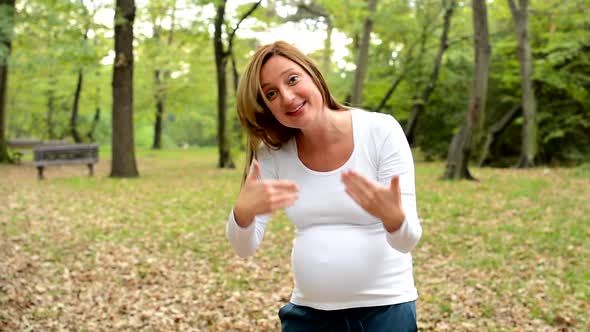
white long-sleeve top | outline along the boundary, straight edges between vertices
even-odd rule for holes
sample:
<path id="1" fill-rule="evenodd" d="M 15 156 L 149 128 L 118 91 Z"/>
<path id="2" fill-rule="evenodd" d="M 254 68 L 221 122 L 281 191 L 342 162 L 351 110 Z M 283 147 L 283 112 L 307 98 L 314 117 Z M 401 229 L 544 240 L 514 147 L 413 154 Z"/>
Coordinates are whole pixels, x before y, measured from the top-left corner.
<path id="1" fill-rule="evenodd" d="M 324 310 L 333 310 L 357 307 L 377 306 L 407 302 L 417 299 L 417 291 L 414 284 L 410 251 L 419 241 L 422 231 L 417 214 L 414 178 L 414 164 L 410 148 L 400 125 L 392 116 L 352 109 L 352 116 L 354 149 L 348 161 L 339 168 L 328 172 L 320 172 L 309 169 L 299 160 L 295 139 L 290 140 L 278 151 L 261 146 L 257 158 L 261 168 L 260 178 L 265 179 L 288 179 L 296 182 L 300 189 L 298 201 L 284 211 L 296 227 L 291 261 L 294 281 L 294 287 L 291 298 L 292 303 Z M 399 175 L 402 203 L 406 218 L 399 229 L 391 233 L 386 231 L 381 221 L 363 210 L 345 191 L 345 187 L 341 180 L 342 172 L 349 169 L 355 170 L 368 178 L 389 186 L 392 176 Z M 244 228 L 237 224 L 232 211 L 227 222 L 226 234 L 233 248 L 239 256 L 246 257 L 254 254 L 262 240 L 269 215 L 256 216 L 252 224 Z"/>

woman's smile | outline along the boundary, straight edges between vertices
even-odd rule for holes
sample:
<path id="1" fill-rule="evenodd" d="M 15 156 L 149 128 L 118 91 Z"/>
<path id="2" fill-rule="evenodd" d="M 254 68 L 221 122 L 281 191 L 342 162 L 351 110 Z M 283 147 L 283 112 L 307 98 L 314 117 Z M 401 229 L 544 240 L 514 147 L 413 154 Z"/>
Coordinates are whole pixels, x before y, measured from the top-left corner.
<path id="1" fill-rule="evenodd" d="M 305 100 L 304 102 L 300 104 L 295 108 L 291 110 L 286 113 L 287 115 L 293 117 L 297 117 L 303 114 L 304 110 L 305 110 L 304 106 L 305 106 L 307 102 Z"/>

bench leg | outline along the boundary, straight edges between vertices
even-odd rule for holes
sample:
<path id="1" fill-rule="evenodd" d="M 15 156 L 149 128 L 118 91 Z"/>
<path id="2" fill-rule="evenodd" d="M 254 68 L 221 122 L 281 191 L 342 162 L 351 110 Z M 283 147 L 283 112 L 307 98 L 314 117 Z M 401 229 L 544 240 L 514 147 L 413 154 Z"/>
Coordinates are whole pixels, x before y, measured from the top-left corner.
<path id="1" fill-rule="evenodd" d="M 44 178 L 43 173 L 44 167 L 42 166 L 38 166 L 37 168 L 38 174 L 38 178 L 39 180 L 43 180 Z"/>
<path id="2" fill-rule="evenodd" d="M 88 165 L 89 172 L 89 176 L 93 176 L 93 164 L 88 164 L 87 167 Z"/>

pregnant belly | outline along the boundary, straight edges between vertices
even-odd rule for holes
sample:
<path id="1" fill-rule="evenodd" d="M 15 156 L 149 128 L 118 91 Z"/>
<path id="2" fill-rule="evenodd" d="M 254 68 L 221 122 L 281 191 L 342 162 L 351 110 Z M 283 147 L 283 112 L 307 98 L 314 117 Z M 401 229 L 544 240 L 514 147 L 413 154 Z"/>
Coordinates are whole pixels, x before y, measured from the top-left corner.
<path id="1" fill-rule="evenodd" d="M 300 297 L 310 301 L 332 302 L 345 301 L 356 297 L 369 295 L 373 291 L 384 286 L 391 277 L 388 272 L 398 253 L 387 245 L 383 228 L 381 224 L 372 225 L 331 225 L 313 226 L 297 232 L 292 253 L 292 266 L 295 285 L 294 292 Z"/>

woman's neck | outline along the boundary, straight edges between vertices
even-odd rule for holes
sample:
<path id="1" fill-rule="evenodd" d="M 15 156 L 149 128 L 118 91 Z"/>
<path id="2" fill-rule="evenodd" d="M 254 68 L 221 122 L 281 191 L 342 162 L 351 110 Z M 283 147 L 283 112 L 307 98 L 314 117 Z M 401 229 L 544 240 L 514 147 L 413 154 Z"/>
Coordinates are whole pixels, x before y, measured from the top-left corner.
<path id="1" fill-rule="evenodd" d="M 318 116 L 313 127 L 302 129 L 296 139 L 299 147 L 307 149 L 317 147 L 324 147 L 339 143 L 341 140 L 346 138 L 346 134 L 351 128 L 350 111 L 346 110 L 333 110 L 326 108 Z"/>

